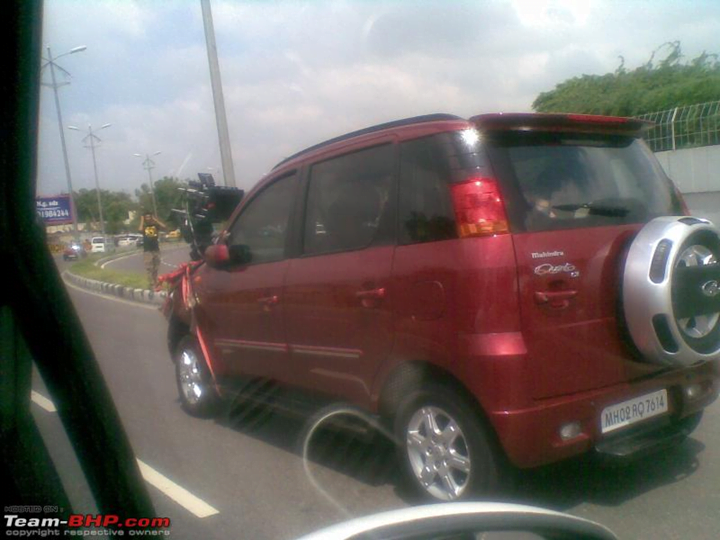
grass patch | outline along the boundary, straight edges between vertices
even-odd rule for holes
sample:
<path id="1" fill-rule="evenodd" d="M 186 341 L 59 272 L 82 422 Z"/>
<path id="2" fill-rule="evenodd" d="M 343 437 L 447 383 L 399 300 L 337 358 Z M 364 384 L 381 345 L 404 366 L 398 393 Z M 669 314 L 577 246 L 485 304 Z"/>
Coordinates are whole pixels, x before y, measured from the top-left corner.
<path id="1" fill-rule="evenodd" d="M 147 276 L 143 273 L 132 272 L 110 269 L 104 269 L 94 264 L 97 260 L 107 256 L 106 254 L 94 254 L 86 257 L 73 264 L 70 268 L 70 272 L 76 275 L 95 280 L 122 285 L 127 287 L 143 289 L 147 289 L 148 285 Z"/>

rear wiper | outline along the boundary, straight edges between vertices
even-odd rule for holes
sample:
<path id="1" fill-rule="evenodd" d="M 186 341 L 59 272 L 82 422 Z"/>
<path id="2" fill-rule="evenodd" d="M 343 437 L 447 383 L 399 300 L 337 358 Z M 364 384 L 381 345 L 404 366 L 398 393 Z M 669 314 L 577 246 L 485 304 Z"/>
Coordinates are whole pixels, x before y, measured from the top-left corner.
<path id="1" fill-rule="evenodd" d="M 590 202 L 592 203 L 578 204 L 571 204 L 555 205 L 551 208 L 564 211 L 575 211 L 583 209 L 588 210 L 588 214 L 615 217 L 623 217 L 630 213 L 630 209 L 626 207 L 622 206 L 603 204 L 602 203 L 598 204 Z"/>

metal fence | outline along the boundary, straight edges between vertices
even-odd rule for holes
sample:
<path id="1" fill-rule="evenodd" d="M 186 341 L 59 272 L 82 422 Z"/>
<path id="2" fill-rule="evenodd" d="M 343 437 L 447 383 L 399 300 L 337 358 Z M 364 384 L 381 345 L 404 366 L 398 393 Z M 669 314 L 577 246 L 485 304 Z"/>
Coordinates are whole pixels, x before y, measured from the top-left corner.
<path id="1" fill-rule="evenodd" d="M 658 152 L 693 147 L 716 145 L 720 144 L 720 101 L 699 104 L 679 107 L 673 109 L 640 115 L 639 118 L 651 121 L 657 124 L 644 136 L 653 152 Z"/>

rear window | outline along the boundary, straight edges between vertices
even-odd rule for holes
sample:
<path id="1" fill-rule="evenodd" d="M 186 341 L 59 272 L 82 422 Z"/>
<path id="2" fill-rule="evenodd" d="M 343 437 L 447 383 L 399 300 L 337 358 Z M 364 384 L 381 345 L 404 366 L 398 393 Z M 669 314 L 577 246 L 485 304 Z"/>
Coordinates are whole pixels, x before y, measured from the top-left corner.
<path id="1" fill-rule="evenodd" d="M 102 244 L 104 243 L 104 239 L 101 237 L 96 237 L 92 238 L 92 243 L 95 244 Z"/>
<path id="2" fill-rule="evenodd" d="M 682 211 L 671 183 L 650 151 L 642 141 L 631 137 L 615 136 L 595 136 L 564 134 L 513 134 L 493 135 L 485 141 L 494 166 L 503 181 L 505 196 L 512 200 L 512 211 L 510 216 L 514 230 L 538 231 L 642 223 L 662 215 L 681 215 Z"/>

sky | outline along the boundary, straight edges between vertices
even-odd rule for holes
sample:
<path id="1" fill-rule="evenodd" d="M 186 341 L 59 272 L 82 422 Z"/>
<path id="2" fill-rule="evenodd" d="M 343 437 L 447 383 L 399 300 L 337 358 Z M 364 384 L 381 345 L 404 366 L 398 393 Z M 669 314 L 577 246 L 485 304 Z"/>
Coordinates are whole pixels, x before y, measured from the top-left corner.
<path id="1" fill-rule="evenodd" d="M 484 112 L 529 112 L 534 98 L 570 77 L 615 71 L 621 54 L 629 70 L 646 62 L 654 50 L 666 42 L 680 40 L 686 60 L 703 52 L 720 53 L 720 0 L 474 0 L 369 0 L 211 1 L 237 186 L 248 190 L 281 159 L 323 140 L 374 124 L 422 114 L 445 112 L 466 117 Z M 145 155 L 160 152 L 154 159 L 153 179 L 165 176 L 196 179 L 197 172 L 211 172 L 222 184 L 221 162 L 200 4 L 198 0 L 44 0 L 43 43 L 56 57 L 84 44 L 87 49 L 56 61 L 72 76 L 58 91 L 64 123 L 86 131 L 64 130 L 74 190 L 95 188 L 91 151 L 81 142 L 91 124 L 93 131 L 110 122 L 111 126 L 96 132 L 103 142 L 96 151 L 100 188 L 132 193 L 149 178 L 142 166 Z M 53 195 L 68 191 L 52 88 L 41 88 L 38 194 Z M 43 82 L 50 82 L 46 68 Z"/>

